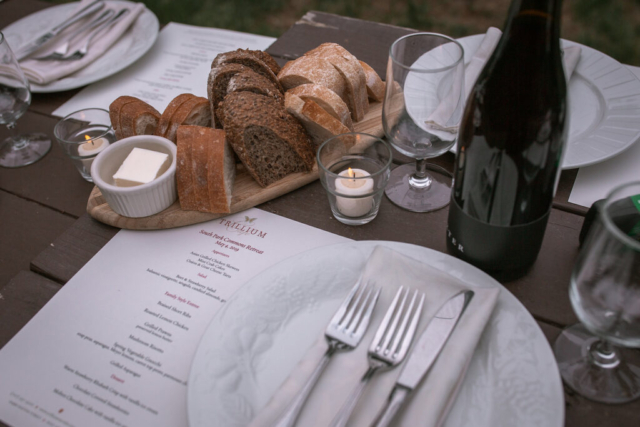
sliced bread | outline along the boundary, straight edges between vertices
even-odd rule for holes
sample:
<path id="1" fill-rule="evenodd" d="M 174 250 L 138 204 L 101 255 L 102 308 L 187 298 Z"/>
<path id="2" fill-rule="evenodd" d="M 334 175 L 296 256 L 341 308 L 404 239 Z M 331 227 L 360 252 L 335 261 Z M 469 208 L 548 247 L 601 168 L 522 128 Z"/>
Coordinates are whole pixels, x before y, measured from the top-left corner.
<path id="1" fill-rule="evenodd" d="M 236 74 L 230 79 L 227 88 L 227 93 L 243 91 L 249 91 L 271 97 L 284 106 L 284 100 L 283 93 L 267 78 L 251 70 L 247 70 Z"/>
<path id="2" fill-rule="evenodd" d="M 122 138 L 120 130 L 120 113 L 123 106 L 133 102 L 140 101 L 138 98 L 129 96 L 120 96 L 110 104 L 109 109 L 109 115 L 112 126 L 118 140 Z"/>
<path id="3" fill-rule="evenodd" d="M 331 63 L 341 75 L 345 82 L 346 92 L 346 101 L 351 111 L 353 120 L 358 121 L 362 120 L 368 109 L 368 98 L 366 86 L 366 79 L 364 71 L 361 65 L 356 58 L 340 45 L 335 43 L 324 43 L 317 47 L 307 52 L 304 56 L 309 57 L 317 57 L 322 58 Z"/>
<path id="4" fill-rule="evenodd" d="M 314 84 L 307 84 L 298 86 L 287 91 L 287 93 L 291 93 L 305 100 L 309 100 L 313 101 L 347 127 L 351 131 L 353 131 L 353 124 L 349 110 L 345 102 L 334 92 L 326 87 Z"/>
<path id="5" fill-rule="evenodd" d="M 272 56 L 266 52 L 259 50 L 239 49 L 236 51 L 250 54 L 255 56 L 259 59 L 263 61 L 271 70 L 276 76 L 281 68 Z"/>
<path id="6" fill-rule="evenodd" d="M 184 125 L 194 125 L 208 127 L 211 125 L 211 117 L 209 103 L 208 99 L 194 96 L 179 107 L 172 116 L 170 124 L 164 137 L 176 143 L 176 134 L 179 126 Z"/>
<path id="7" fill-rule="evenodd" d="M 183 104 L 194 97 L 195 95 L 189 93 L 185 93 L 177 96 L 170 102 L 163 112 L 160 118 L 158 126 L 156 129 L 155 135 L 164 137 L 169 127 L 173 115 L 179 108 Z"/>
<path id="8" fill-rule="evenodd" d="M 305 100 L 289 91 L 285 95 L 285 107 L 287 111 L 300 121 L 317 146 L 321 145 L 326 140 L 336 135 L 350 132 L 350 130 L 341 122 L 322 108 L 312 100 Z"/>
<path id="9" fill-rule="evenodd" d="M 224 130 L 207 128 L 203 128 L 206 129 L 205 134 L 210 139 L 208 155 L 207 178 L 210 203 L 210 212 L 219 213 L 230 213 L 231 209 L 232 193 L 236 175 L 236 169 L 235 156 L 232 149 L 226 140 L 226 134 Z"/>
<path id="10" fill-rule="evenodd" d="M 385 85 L 384 83 L 374 69 L 364 62 L 363 61 L 359 61 L 364 71 L 366 79 L 366 84 L 368 97 L 373 100 L 379 102 L 383 102 L 384 98 L 385 89 Z"/>
<path id="11" fill-rule="evenodd" d="M 246 169 L 261 186 L 265 187 L 283 178 L 290 173 L 311 171 L 315 163 L 313 145 L 301 124 L 293 117 L 277 102 L 273 98 L 251 92 L 234 92 L 227 95 L 222 106 L 222 114 L 228 141 Z"/>
<path id="12" fill-rule="evenodd" d="M 295 60 L 288 62 L 281 70 L 278 76 L 283 87 L 288 90 L 295 87 L 305 84 L 315 84 L 326 87 L 334 92 L 346 102 L 346 96 L 345 81 L 332 64 L 320 57 L 315 57 L 303 56 Z"/>
<path id="13" fill-rule="evenodd" d="M 263 75 L 270 80 L 277 86 L 279 90 L 284 91 L 276 75 L 267 64 L 256 56 L 246 51 L 238 50 L 235 51 L 218 54 L 212 63 L 212 68 L 214 68 L 224 64 L 234 63 L 243 65 L 250 68 L 258 73 Z"/>
<path id="14" fill-rule="evenodd" d="M 222 124 L 218 118 L 216 112 L 218 104 L 223 100 L 226 95 L 229 81 L 234 75 L 242 71 L 249 70 L 252 69 L 244 66 L 244 65 L 233 63 L 227 63 L 212 68 L 209 74 L 207 86 L 207 91 L 212 118 L 212 122 L 216 128 L 221 128 Z"/>
<path id="15" fill-rule="evenodd" d="M 193 167 L 192 158 L 192 132 L 189 126 L 182 126 L 178 128 L 177 135 L 176 178 L 179 202 L 182 210 L 197 210 Z"/>
<path id="16" fill-rule="evenodd" d="M 210 208 L 210 196 L 208 188 L 208 153 L 210 140 L 204 132 L 200 133 L 198 129 L 190 135 L 191 142 L 192 166 L 193 176 L 192 174 L 195 204 L 195 210 L 207 212 Z"/>
<path id="17" fill-rule="evenodd" d="M 125 104 L 120 111 L 119 125 L 120 131 L 120 139 L 138 135 L 153 135 L 158 125 L 160 117 L 160 113 L 154 108 L 145 102 L 137 99 L 136 101 Z"/>

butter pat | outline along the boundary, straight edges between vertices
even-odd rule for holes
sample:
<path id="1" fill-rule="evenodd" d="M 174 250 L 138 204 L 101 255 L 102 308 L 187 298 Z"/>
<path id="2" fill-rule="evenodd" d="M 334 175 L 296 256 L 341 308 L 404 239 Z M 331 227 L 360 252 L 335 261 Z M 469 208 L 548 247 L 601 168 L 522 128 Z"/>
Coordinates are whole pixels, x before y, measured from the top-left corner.
<path id="1" fill-rule="evenodd" d="M 131 152 L 114 175 L 113 178 L 116 186 L 121 187 L 131 187 L 145 184 L 152 181 L 166 171 L 169 165 L 169 158 L 168 154 L 135 147 Z"/>

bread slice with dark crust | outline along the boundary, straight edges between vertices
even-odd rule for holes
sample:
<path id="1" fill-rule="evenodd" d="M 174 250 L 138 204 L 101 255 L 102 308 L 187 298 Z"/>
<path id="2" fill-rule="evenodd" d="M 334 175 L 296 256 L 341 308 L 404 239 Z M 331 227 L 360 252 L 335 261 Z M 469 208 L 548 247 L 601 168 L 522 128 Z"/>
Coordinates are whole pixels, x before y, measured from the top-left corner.
<path id="1" fill-rule="evenodd" d="M 230 78 L 227 88 L 227 94 L 233 92 L 248 91 L 272 97 L 280 104 L 284 106 L 284 100 L 283 93 L 267 78 L 251 70 L 247 70 L 236 74 Z"/>
<path id="2" fill-rule="evenodd" d="M 208 127 L 211 125 L 211 118 L 208 99 L 206 98 L 194 96 L 181 105 L 172 116 L 170 124 L 165 134 L 165 138 L 169 139 L 175 143 L 177 139 L 177 131 L 180 125 L 194 125 Z"/>
<path id="3" fill-rule="evenodd" d="M 215 128 L 221 128 L 222 126 L 221 122 L 217 116 L 217 105 L 223 100 L 226 95 L 229 81 L 236 74 L 243 71 L 252 71 L 251 69 L 240 64 L 232 63 L 222 64 L 210 70 L 207 86 L 207 91 L 212 117 L 212 122 Z"/>
<path id="4" fill-rule="evenodd" d="M 164 137 L 170 125 L 173 115 L 179 108 L 183 104 L 194 97 L 195 95 L 188 93 L 184 93 L 177 96 L 171 101 L 165 109 L 160 118 L 158 126 L 156 129 L 155 135 Z"/>
<path id="5" fill-rule="evenodd" d="M 138 99 L 138 100 L 125 104 L 120 111 L 119 127 L 120 139 L 138 135 L 153 135 L 157 127 L 160 118 L 160 114 L 155 108 L 143 101 Z"/>
<path id="6" fill-rule="evenodd" d="M 122 136 L 120 124 L 120 114 L 122 107 L 128 104 L 133 102 L 140 101 L 138 98 L 130 96 L 120 96 L 110 104 L 109 109 L 109 115 L 112 127 L 114 130 L 117 140 L 122 139 Z"/>
<path id="7" fill-rule="evenodd" d="M 234 63 L 243 65 L 250 68 L 256 72 L 263 75 L 274 83 L 283 94 L 285 92 L 276 75 L 266 63 L 253 54 L 237 50 L 239 51 L 235 51 L 218 54 L 212 63 L 212 68 L 214 68 L 224 64 Z"/>
<path id="8" fill-rule="evenodd" d="M 222 117 L 228 141 L 247 170 L 260 186 L 265 187 L 283 178 L 290 173 L 311 171 L 315 163 L 313 145 L 301 124 L 293 117 L 273 98 L 251 92 L 234 92 L 227 95 L 222 104 Z"/>
<path id="9" fill-rule="evenodd" d="M 271 55 L 266 52 L 259 50 L 241 49 L 237 49 L 237 52 L 241 52 L 250 54 L 255 56 L 259 59 L 263 61 L 271 70 L 276 76 L 279 73 L 280 69 L 279 65 Z"/>

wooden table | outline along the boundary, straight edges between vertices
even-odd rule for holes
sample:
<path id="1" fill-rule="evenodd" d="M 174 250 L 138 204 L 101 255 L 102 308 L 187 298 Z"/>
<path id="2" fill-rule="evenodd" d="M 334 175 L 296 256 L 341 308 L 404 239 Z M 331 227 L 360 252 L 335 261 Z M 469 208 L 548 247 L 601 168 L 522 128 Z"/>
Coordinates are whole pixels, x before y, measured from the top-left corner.
<path id="1" fill-rule="evenodd" d="M 0 169 L 0 326 L 0 347 L 4 346 L 73 275 L 117 233 L 117 229 L 97 222 L 86 214 L 86 203 L 93 185 L 83 180 L 55 141 L 50 153 L 37 163 L 20 169 Z M 570 272 L 578 252 L 578 237 L 586 209 L 569 203 L 568 199 L 577 171 L 565 171 L 562 176 L 540 255 L 532 270 L 524 278 L 503 284 L 529 309 L 550 342 L 554 341 L 562 328 L 577 321 L 568 298 Z M 361 227 L 345 226 L 333 218 L 321 185 L 315 182 L 284 196 L 261 205 L 261 209 L 355 240 L 387 240 L 411 243 L 446 252 L 445 233 L 448 209 L 427 214 L 419 214 L 405 211 L 384 200 L 376 221 Z M 308 12 L 267 50 L 282 64 L 323 42 L 337 42 L 374 68 L 381 76 L 385 75 L 388 48 L 395 39 L 413 30 L 337 16 L 319 12 Z M 640 426 L 640 401 L 624 405 L 612 406 L 593 403 L 565 388 L 566 426 Z M 53 128 L 58 119 L 50 114 L 78 91 L 73 90 L 54 94 L 34 94 L 32 105 L 18 123 L 17 132 L 40 131 L 53 136 Z M 0 28 L 51 4 L 37 0 L 9 0 L 0 4 Z M 451 154 L 446 154 L 434 161 L 451 171 L 455 156 Z M 9 133 L 3 126 L 0 132 L 2 140 Z M 400 162 L 410 160 L 399 156 Z"/>

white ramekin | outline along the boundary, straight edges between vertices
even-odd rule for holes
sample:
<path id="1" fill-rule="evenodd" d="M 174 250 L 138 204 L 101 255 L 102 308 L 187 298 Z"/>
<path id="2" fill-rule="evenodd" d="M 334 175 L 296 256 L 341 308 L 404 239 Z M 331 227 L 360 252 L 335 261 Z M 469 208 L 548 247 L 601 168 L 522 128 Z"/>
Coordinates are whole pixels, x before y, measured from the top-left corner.
<path id="1" fill-rule="evenodd" d="M 176 183 L 176 165 L 177 149 L 174 143 L 163 137 L 147 135 L 141 135 L 123 139 L 112 144 L 99 154 L 95 159 L 91 168 L 91 176 L 109 205 L 113 211 L 123 216 L 135 218 L 149 216 L 162 211 L 174 203 L 177 198 Z M 152 150 L 168 154 L 171 162 L 169 168 L 159 177 L 148 183 L 132 187 L 115 187 L 113 176 L 134 147 Z"/>

